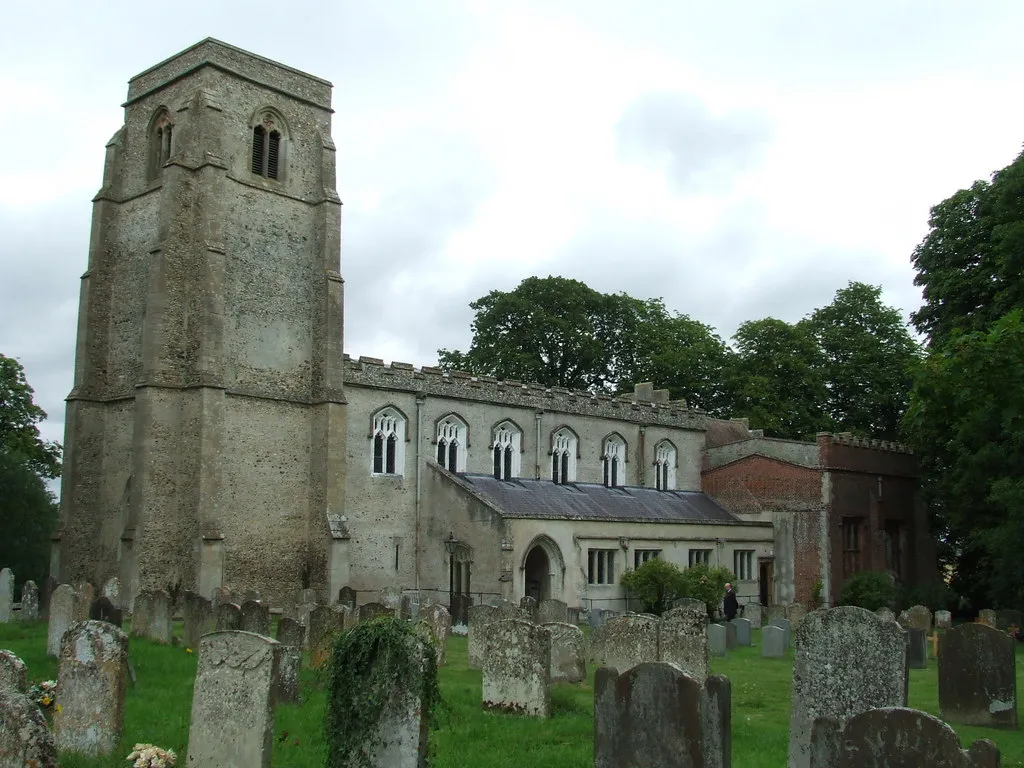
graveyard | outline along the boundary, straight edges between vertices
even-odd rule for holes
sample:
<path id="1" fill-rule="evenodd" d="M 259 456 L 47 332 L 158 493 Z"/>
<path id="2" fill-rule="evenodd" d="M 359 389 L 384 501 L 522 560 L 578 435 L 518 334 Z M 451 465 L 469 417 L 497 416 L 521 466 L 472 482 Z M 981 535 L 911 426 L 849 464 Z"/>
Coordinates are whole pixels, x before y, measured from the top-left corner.
<path id="1" fill-rule="evenodd" d="M 530 766 L 534 768 L 594 765 L 594 702 L 595 664 L 587 664 L 585 680 L 552 684 L 548 717 L 486 710 L 481 704 L 482 670 L 470 667 L 468 639 L 455 633 L 447 638 L 444 664 L 439 667 L 439 681 L 443 702 L 430 735 L 430 765 L 441 767 L 476 766 L 487 768 Z M 173 622 L 171 644 L 132 636 L 128 648 L 135 679 L 126 683 L 123 736 L 119 747 L 102 759 L 61 753 L 60 765 L 66 768 L 96 768 L 123 765 L 134 743 L 149 743 L 176 751 L 179 766 L 185 766 L 198 652 L 182 643 L 184 629 L 181 622 Z M 762 630 L 753 629 L 750 648 L 739 645 L 723 656 L 711 656 L 706 674 L 727 676 L 731 687 L 732 765 L 742 768 L 776 768 L 787 764 L 795 652 L 788 650 L 781 659 L 762 657 Z M 320 768 L 327 764 L 324 728 L 328 686 L 328 663 L 313 670 L 310 653 L 304 653 L 296 703 L 278 703 L 274 715 L 272 765 L 290 768 Z M 57 679 L 57 660 L 47 654 L 47 623 L 41 621 L 0 623 L 0 648 L 8 649 L 25 661 L 29 682 Z M 954 725 L 964 749 L 977 739 L 990 739 L 998 746 L 1005 768 L 1024 768 L 1024 735 L 1021 731 Z M 939 717 L 938 668 L 935 658 L 928 658 L 923 669 L 910 669 L 908 706 Z M 1024 644 L 1015 643 L 1018 691 L 1022 685 Z M 202 726 L 215 734 L 224 723 L 205 722 Z M 253 716 L 249 711 L 237 711 L 241 721 Z M 279 619 L 267 631 L 274 636 Z"/>

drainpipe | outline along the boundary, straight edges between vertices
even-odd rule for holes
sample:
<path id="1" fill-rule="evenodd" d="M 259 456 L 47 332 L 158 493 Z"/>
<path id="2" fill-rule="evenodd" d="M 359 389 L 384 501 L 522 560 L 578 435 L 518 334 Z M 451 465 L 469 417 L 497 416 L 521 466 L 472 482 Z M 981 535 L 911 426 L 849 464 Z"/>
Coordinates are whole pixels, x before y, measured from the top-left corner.
<path id="1" fill-rule="evenodd" d="M 420 591 L 421 547 L 420 543 L 421 537 L 421 473 L 422 417 L 422 410 L 426 397 L 421 393 L 415 399 L 416 407 L 415 487 L 415 539 L 414 546 L 415 556 L 414 561 L 415 572 L 414 576 L 416 593 Z"/>
<path id="2" fill-rule="evenodd" d="M 536 436 L 535 455 L 535 479 L 540 481 L 541 477 L 541 423 L 543 411 L 535 411 Z"/>
<path id="3" fill-rule="evenodd" d="M 645 432 L 647 428 L 643 425 L 639 425 L 638 448 L 638 485 L 643 488 L 646 484 L 645 476 L 646 472 Z"/>

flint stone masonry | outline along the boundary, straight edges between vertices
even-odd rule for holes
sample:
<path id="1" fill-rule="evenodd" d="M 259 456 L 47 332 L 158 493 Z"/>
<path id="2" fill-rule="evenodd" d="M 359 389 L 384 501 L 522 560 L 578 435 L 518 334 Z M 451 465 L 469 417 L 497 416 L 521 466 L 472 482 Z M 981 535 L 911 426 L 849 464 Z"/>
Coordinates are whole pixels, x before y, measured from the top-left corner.
<path id="1" fill-rule="evenodd" d="M 467 637 L 468 655 L 468 663 L 471 668 L 482 669 L 485 653 L 485 626 L 497 618 L 497 609 L 491 606 L 483 605 L 473 605 L 468 608 L 468 633 Z"/>
<path id="2" fill-rule="evenodd" d="M 551 713 L 550 689 L 551 635 L 544 627 L 517 619 L 501 619 L 487 625 L 488 639 L 487 652 L 483 666 L 483 708 L 547 718 Z"/>
<path id="3" fill-rule="evenodd" d="M 160 589 L 151 593 L 150 598 L 150 606 L 149 625 L 146 637 L 153 641 L 164 644 L 170 644 L 172 640 L 171 601 L 168 595 Z"/>
<path id="4" fill-rule="evenodd" d="M 899 620 L 900 625 L 907 629 L 913 628 L 918 630 L 927 635 L 932 631 L 932 616 L 931 612 L 926 606 L 916 605 L 900 613 Z"/>
<path id="5" fill-rule="evenodd" d="M 269 606 L 257 601 L 250 600 L 243 603 L 240 608 L 241 613 L 240 630 L 268 636 L 270 632 L 271 621 Z"/>
<path id="6" fill-rule="evenodd" d="M 687 607 L 678 607 L 670 610 L 663 615 L 660 621 L 658 643 L 660 661 L 674 664 L 690 677 L 702 684 L 707 677 L 709 648 L 707 623 L 704 613 L 698 613 Z"/>
<path id="7" fill-rule="evenodd" d="M 62 637 L 57 680 L 60 707 L 55 709 L 53 719 L 57 748 L 61 750 L 96 757 L 110 754 L 118 747 L 122 734 L 126 680 L 128 669 L 128 637 L 118 628 L 106 622 L 88 620 L 74 624 Z"/>
<path id="8" fill-rule="evenodd" d="M 562 601 L 553 599 L 545 599 L 538 603 L 536 614 L 536 619 L 537 623 L 545 624 L 550 623 L 568 623 L 568 607 L 566 603 Z"/>
<path id="9" fill-rule="evenodd" d="M 812 734 L 813 768 L 890 768 L 894 766 L 920 766 L 930 768 L 1000 768 L 999 750 L 994 743 L 986 739 L 975 741 L 968 750 L 962 750 L 957 734 L 949 725 L 930 715 L 913 709 L 892 707 L 872 709 L 848 719 L 844 725 L 834 718 L 819 718 L 813 725 Z"/>
<path id="10" fill-rule="evenodd" d="M 297 702 L 299 698 L 299 684 L 302 655 L 302 647 L 305 635 L 304 627 L 295 620 L 288 618 L 283 618 L 278 622 L 277 631 L 277 642 L 281 644 L 278 674 L 275 684 L 274 696 L 277 702 Z"/>
<path id="11" fill-rule="evenodd" d="M 185 595 L 184 608 L 183 641 L 187 648 L 198 649 L 202 635 L 215 630 L 215 619 L 211 601 L 199 595 L 191 593 Z"/>
<path id="12" fill-rule="evenodd" d="M 952 617 L 951 612 L 945 610 L 941 610 L 935 612 L 935 625 L 936 629 L 950 629 L 952 626 Z"/>
<path id="13" fill-rule="evenodd" d="M 647 661 L 655 661 L 659 660 L 658 645 L 659 621 L 652 617 L 628 614 L 615 617 L 606 621 L 602 629 L 602 639 L 601 658 L 603 665 L 625 670 Z"/>
<path id="14" fill-rule="evenodd" d="M 540 625 L 549 632 L 551 649 L 550 679 L 552 683 L 575 683 L 583 681 L 586 677 L 586 667 L 585 644 L 583 633 L 579 627 L 568 623 L 558 622 L 551 622 Z"/>
<path id="15" fill-rule="evenodd" d="M 762 657 L 769 658 L 784 658 L 788 647 L 786 643 L 786 631 L 780 627 L 773 625 L 769 625 L 763 629 L 761 639 Z"/>
<path id="16" fill-rule="evenodd" d="M 55 589 L 50 600 L 47 648 L 48 655 L 52 657 L 58 657 L 60 653 L 62 636 L 73 622 L 75 610 L 76 593 L 70 585 L 62 584 Z"/>
<path id="17" fill-rule="evenodd" d="M 115 607 L 119 609 L 123 609 L 121 601 L 121 587 L 120 580 L 116 577 L 110 577 L 103 585 L 101 591 L 101 596 L 106 597 L 111 603 Z"/>
<path id="18" fill-rule="evenodd" d="M 217 766 L 221 768 L 269 768 L 271 761 L 275 707 L 274 684 L 278 676 L 280 644 L 264 636 L 238 631 L 208 633 L 201 640 L 197 673 L 195 679 L 189 736 L 187 765 L 199 768 Z"/>
<path id="19" fill-rule="evenodd" d="M 12 621 L 14 600 L 15 578 L 11 569 L 5 567 L 0 572 L 0 623 L 8 623 Z"/>
<path id="20" fill-rule="evenodd" d="M 941 716 L 950 723 L 1016 730 L 1018 724 L 1014 640 L 1007 634 L 983 624 L 973 623 L 960 625 L 947 631 L 940 637 L 938 665 L 939 704 Z"/>
<path id="21" fill-rule="evenodd" d="M 922 630 L 912 627 L 906 630 L 908 645 L 908 667 L 912 669 L 926 669 L 928 657 L 928 637 Z"/>
<path id="22" fill-rule="evenodd" d="M 54 738 L 38 705 L 27 696 L 12 689 L 0 685 L 0 756 L 0 768 L 57 768 L 57 751 Z"/>
<path id="23" fill-rule="evenodd" d="M 702 683 L 688 676 L 676 666 L 663 662 L 646 662 L 620 674 L 613 668 L 601 667 L 596 672 L 594 688 L 594 768 L 728 768 L 731 764 L 731 688 L 727 677 L 713 676 Z"/>
<path id="24" fill-rule="evenodd" d="M 239 630 L 241 625 L 241 609 L 239 605 L 229 602 L 218 604 L 216 609 L 215 626 L 217 632 Z"/>
<path id="25" fill-rule="evenodd" d="M 722 657 L 726 656 L 727 650 L 727 635 L 725 627 L 716 623 L 708 625 L 707 629 L 708 647 L 709 656 Z"/>
<path id="26" fill-rule="evenodd" d="M 120 628 L 121 628 L 123 620 L 122 612 L 112 604 L 109 599 L 101 595 L 95 600 L 90 608 L 89 615 L 90 620 L 104 621 Z"/>
<path id="27" fill-rule="evenodd" d="M 906 635 L 899 625 L 884 620 L 867 610 L 850 606 L 821 609 L 809 614 L 796 632 L 790 729 L 789 768 L 811 768 L 811 731 L 813 723 L 819 717 L 834 718 L 841 723 L 866 710 L 878 707 L 902 707 L 906 705 L 908 676 Z"/>
<path id="28" fill-rule="evenodd" d="M 0 650 L 0 689 L 5 688 L 24 693 L 27 689 L 27 667 L 22 659 L 9 650 Z"/>
<path id="29" fill-rule="evenodd" d="M 425 621 L 429 627 L 436 654 L 436 661 L 439 666 L 444 664 L 446 659 L 446 651 L 448 639 L 451 633 L 452 618 L 449 612 L 443 605 L 431 604 L 422 613 L 421 620 Z"/>
<path id="30" fill-rule="evenodd" d="M 19 620 L 23 622 L 34 622 L 39 620 L 39 589 L 33 580 L 28 580 L 22 585 L 21 598 L 21 607 L 19 616 Z"/>

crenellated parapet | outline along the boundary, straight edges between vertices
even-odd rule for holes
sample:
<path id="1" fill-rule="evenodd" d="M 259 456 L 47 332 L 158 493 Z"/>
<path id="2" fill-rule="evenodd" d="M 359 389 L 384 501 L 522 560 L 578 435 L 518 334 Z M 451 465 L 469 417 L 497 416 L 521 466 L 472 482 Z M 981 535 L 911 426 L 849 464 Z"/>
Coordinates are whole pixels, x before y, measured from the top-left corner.
<path id="1" fill-rule="evenodd" d="M 491 403 L 578 415 L 621 420 L 648 425 L 660 425 L 702 431 L 706 429 L 707 416 L 704 412 L 687 408 L 684 402 L 651 402 L 631 396 L 620 397 L 558 387 L 546 387 L 541 384 L 498 379 L 490 376 L 477 376 L 461 371 L 445 371 L 441 368 L 428 366 L 416 367 L 410 363 L 400 362 L 385 363 L 382 359 L 363 356 L 355 359 L 345 354 L 345 385 L 420 393 L 432 396 Z"/>
<path id="2" fill-rule="evenodd" d="M 818 434 L 819 445 L 823 442 L 849 447 L 908 454 L 914 453 L 910 447 L 900 442 L 857 437 L 849 433 L 837 433 L 833 434 L 824 432 Z"/>

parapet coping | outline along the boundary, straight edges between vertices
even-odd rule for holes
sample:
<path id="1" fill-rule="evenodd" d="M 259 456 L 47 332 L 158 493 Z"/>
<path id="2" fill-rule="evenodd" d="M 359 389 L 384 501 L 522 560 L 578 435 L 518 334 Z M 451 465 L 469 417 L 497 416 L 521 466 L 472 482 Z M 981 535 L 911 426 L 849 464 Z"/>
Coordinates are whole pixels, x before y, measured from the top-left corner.
<path id="1" fill-rule="evenodd" d="M 827 438 L 834 444 L 852 447 L 909 454 L 913 454 L 912 449 L 905 444 L 897 441 L 889 441 L 876 439 L 855 437 L 849 433 L 831 433 L 823 432 L 818 434 L 819 438 L 823 437 Z"/>

